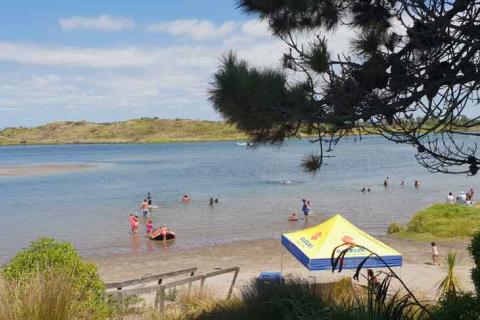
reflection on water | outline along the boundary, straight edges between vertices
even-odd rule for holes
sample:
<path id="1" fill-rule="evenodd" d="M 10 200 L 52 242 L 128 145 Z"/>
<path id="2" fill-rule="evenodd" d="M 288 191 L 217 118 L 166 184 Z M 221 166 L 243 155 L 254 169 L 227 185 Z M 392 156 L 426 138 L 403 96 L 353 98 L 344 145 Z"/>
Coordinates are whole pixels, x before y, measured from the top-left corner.
<path id="1" fill-rule="evenodd" d="M 456 193 L 477 185 L 475 177 L 436 175 L 430 174 L 415 162 L 412 148 L 387 142 L 378 137 L 367 137 L 359 144 L 348 138 L 337 146 L 335 158 L 328 158 L 328 164 L 316 175 L 305 174 L 299 167 L 303 156 L 311 151 L 312 145 L 305 141 L 293 142 L 279 149 L 261 148 L 252 150 L 230 142 L 186 144 L 29 146 L 0 148 L 0 164 L 89 163 L 98 166 L 95 170 L 30 177 L 0 177 L 0 215 L 2 231 L 0 235 L 0 263 L 38 236 L 51 236 L 73 242 L 82 254 L 100 254 L 118 252 L 174 251 L 180 249 L 253 238 L 277 238 L 283 232 L 305 227 L 304 221 L 289 222 L 287 218 L 291 212 L 301 213 L 301 198 L 311 200 L 313 216 L 308 223 L 315 224 L 333 214 L 340 213 L 359 226 L 374 234 L 383 234 L 391 221 L 406 222 L 413 212 L 434 202 L 443 201 L 449 191 Z M 165 224 L 178 235 L 177 241 L 165 243 L 153 241 L 144 236 L 145 226 L 141 220 L 138 235 L 129 234 L 128 214 L 139 211 L 140 204 L 149 190 L 153 195 L 153 203 L 159 207 L 151 212 L 155 227 Z M 187 192 L 193 200 L 187 205 L 182 203 L 181 198 Z M 209 206 L 210 197 L 219 198 L 219 203 Z M 383 180 L 390 176 L 390 186 L 384 189 Z M 420 190 L 413 187 L 414 180 L 420 180 Z M 371 188 L 371 192 L 359 192 L 363 187 Z M 406 185 L 399 186 L 403 179 Z"/>

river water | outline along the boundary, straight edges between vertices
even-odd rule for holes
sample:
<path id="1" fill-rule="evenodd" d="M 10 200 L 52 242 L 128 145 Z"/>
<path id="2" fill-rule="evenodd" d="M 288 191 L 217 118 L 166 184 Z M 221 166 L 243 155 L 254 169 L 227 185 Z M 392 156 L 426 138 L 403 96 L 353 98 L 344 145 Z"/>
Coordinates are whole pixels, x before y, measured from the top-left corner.
<path id="1" fill-rule="evenodd" d="M 345 139 L 336 147 L 335 158 L 329 158 L 319 174 L 313 175 L 302 172 L 299 165 L 302 157 L 315 148 L 307 141 L 294 141 L 280 148 L 263 147 L 251 150 L 234 142 L 161 144 L 22 146 L 0 148 L 0 165 L 30 164 L 82 163 L 93 164 L 95 168 L 83 171 L 19 177 L 0 177 L 0 262 L 4 262 L 21 248 L 40 236 L 49 236 L 72 242 L 83 255 L 99 255 L 121 252 L 165 250 L 169 251 L 241 240 L 279 237 L 282 232 L 306 227 L 303 221 L 292 223 L 287 221 L 288 214 L 293 211 L 300 212 L 302 198 L 310 199 L 314 215 L 309 224 L 320 222 L 332 214 L 340 213 L 358 226 L 375 235 L 385 234 L 388 224 L 393 221 L 406 222 L 414 212 L 434 202 L 443 202 L 449 190 L 455 193 L 476 186 L 477 178 L 473 177 L 430 174 L 415 161 L 413 149 L 409 146 L 391 144 L 380 137 L 371 136 L 357 142 L 352 138 Z M 132 236 L 129 232 L 128 214 L 137 210 L 149 190 L 153 195 L 153 202 L 160 207 L 152 212 L 154 225 L 166 223 L 177 235 L 177 239 L 167 245 L 148 240 L 143 236 L 144 228 L 140 225 L 142 235 Z M 181 203 L 181 196 L 187 192 L 193 200 L 187 205 Z M 209 197 L 219 198 L 219 205 L 209 206 Z M 389 175 L 391 186 L 385 189 L 382 181 Z M 421 187 L 417 190 L 413 186 L 415 178 L 420 181 Z M 371 193 L 359 192 L 362 187 L 371 187 Z M 405 186 L 400 186 L 400 180 L 405 180 Z"/>

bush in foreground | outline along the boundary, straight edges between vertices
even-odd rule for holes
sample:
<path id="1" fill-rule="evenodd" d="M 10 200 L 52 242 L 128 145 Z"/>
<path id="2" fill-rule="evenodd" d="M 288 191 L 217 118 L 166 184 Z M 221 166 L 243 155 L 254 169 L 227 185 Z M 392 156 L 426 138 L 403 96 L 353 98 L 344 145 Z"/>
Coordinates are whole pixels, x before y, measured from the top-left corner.
<path id="1" fill-rule="evenodd" d="M 27 280 L 9 281 L 0 278 L 0 320 L 19 320 L 23 319 L 36 320 L 60 320 L 89 319 L 88 315 L 83 317 L 77 303 L 72 278 L 68 276 L 58 275 L 54 271 L 35 275 Z"/>
<path id="2" fill-rule="evenodd" d="M 20 283 L 27 285 L 33 279 L 45 277 L 47 274 L 51 273 L 61 278 L 65 278 L 70 279 L 71 290 L 77 305 L 77 317 L 84 316 L 89 319 L 105 319 L 111 314 L 111 310 L 108 305 L 105 298 L 105 288 L 103 283 L 97 273 L 96 265 L 90 263 L 84 262 L 72 245 L 66 242 L 59 242 L 49 238 L 42 238 L 32 243 L 33 244 L 17 253 L 2 270 L 2 275 L 5 280 L 12 285 Z M 64 291 L 59 291 L 58 294 L 62 295 Z"/>

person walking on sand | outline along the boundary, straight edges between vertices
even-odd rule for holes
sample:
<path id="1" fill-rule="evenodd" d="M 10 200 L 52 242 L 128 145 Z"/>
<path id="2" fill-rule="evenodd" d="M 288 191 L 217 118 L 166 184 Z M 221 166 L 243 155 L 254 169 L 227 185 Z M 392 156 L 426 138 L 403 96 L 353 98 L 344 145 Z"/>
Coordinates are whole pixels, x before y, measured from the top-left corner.
<path id="1" fill-rule="evenodd" d="M 146 200 L 145 198 L 142 204 L 141 203 L 140 209 L 142 210 L 143 216 L 144 217 L 150 216 L 149 215 L 149 206 L 147 198 Z"/>
<path id="2" fill-rule="evenodd" d="M 435 242 L 431 242 L 432 254 L 432 258 L 433 264 L 437 264 L 440 265 L 439 254 L 439 252 L 438 247 L 437 247 Z"/>

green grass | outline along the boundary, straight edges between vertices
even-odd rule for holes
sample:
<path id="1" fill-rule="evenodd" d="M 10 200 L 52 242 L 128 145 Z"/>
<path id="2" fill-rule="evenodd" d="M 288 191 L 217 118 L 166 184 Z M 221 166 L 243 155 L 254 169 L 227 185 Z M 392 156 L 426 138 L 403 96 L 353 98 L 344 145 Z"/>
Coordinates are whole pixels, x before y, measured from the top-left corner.
<path id="1" fill-rule="evenodd" d="M 447 238 L 464 238 L 472 236 L 475 232 L 480 231 L 480 208 L 456 204 L 436 204 L 432 206 L 417 212 L 404 228 L 397 232 L 390 233 L 397 238 L 425 241 Z"/>
<path id="2" fill-rule="evenodd" d="M 207 121 L 176 119 L 171 120 L 152 118 L 140 118 L 121 122 L 103 123 L 93 123 L 84 121 L 72 122 L 55 122 L 33 128 L 7 128 L 0 131 L 0 145 L 39 144 L 62 144 L 85 143 L 152 143 L 185 142 L 220 140 L 242 140 L 247 138 L 244 134 L 240 133 L 235 127 L 219 121 Z"/>

